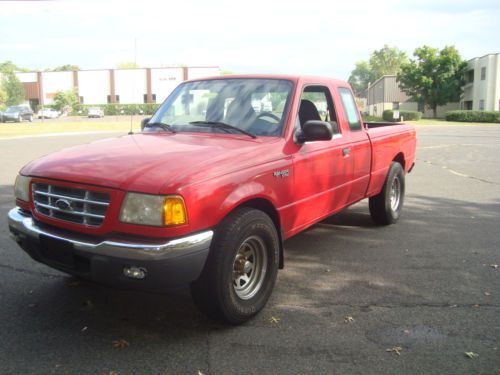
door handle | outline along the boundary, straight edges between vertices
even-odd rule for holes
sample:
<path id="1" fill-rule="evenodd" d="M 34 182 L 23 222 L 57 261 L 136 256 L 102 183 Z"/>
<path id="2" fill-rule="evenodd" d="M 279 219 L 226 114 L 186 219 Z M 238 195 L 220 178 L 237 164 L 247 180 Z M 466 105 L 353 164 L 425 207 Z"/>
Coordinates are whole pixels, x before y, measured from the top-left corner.
<path id="1" fill-rule="evenodd" d="M 342 153 L 344 157 L 346 157 L 350 155 L 351 148 L 344 148 L 343 150 L 342 148 Z"/>

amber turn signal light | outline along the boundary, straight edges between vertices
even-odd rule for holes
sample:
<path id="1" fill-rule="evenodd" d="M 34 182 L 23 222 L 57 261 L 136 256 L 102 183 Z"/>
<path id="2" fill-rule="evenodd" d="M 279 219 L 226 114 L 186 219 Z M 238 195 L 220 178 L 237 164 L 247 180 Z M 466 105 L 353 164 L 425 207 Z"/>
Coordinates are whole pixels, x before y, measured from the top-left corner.
<path id="1" fill-rule="evenodd" d="M 187 217 L 186 210 L 184 202 L 182 198 L 178 196 L 169 196 L 164 199 L 163 211 L 164 225 L 168 226 L 186 224 L 187 222 Z"/>

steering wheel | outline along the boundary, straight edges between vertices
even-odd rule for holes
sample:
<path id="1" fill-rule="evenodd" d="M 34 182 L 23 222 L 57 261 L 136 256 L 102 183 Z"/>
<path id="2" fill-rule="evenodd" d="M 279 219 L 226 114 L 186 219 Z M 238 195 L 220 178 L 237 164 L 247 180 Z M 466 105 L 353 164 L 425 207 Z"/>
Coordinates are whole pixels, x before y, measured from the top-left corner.
<path id="1" fill-rule="evenodd" d="M 275 120 L 279 123 L 281 120 L 281 118 L 271 112 L 265 111 L 267 112 L 262 112 L 257 115 L 257 119 L 260 119 L 262 117 L 269 117 Z"/>

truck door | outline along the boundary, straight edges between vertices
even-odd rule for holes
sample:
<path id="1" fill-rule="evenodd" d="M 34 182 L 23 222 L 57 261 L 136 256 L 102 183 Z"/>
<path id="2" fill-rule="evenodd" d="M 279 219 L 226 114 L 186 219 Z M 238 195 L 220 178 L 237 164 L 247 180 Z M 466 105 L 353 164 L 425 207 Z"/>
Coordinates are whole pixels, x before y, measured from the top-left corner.
<path id="1" fill-rule="evenodd" d="M 371 144 L 368 135 L 362 125 L 361 117 L 350 89 L 345 87 L 339 87 L 338 90 L 342 109 L 340 114 L 349 127 L 349 142 L 349 151 L 353 165 L 353 172 L 351 178 L 351 187 L 349 196 L 347 200 L 347 204 L 355 202 L 364 198 L 369 182 L 371 163 Z"/>
<path id="2" fill-rule="evenodd" d="M 302 125 L 309 120 L 320 120 L 330 122 L 334 131 L 334 137 L 329 141 L 307 142 L 298 146 L 298 150 L 294 154 L 294 203 L 291 208 L 290 214 L 285 216 L 294 221 L 287 226 L 295 232 L 345 206 L 350 194 L 349 182 L 352 178 L 353 166 L 351 157 L 346 153 L 346 149 L 351 147 L 347 138 L 338 123 L 337 114 L 329 87 L 323 86 L 306 86 L 302 92 L 299 112 L 296 120 L 295 133 L 299 132 Z"/>

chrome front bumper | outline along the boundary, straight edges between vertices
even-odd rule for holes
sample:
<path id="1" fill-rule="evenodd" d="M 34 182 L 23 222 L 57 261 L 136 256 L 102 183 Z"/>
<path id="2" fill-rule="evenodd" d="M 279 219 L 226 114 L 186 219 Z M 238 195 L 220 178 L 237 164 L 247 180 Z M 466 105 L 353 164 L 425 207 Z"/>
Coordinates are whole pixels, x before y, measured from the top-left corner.
<path id="1" fill-rule="evenodd" d="M 209 251 L 214 231 L 209 230 L 179 238 L 161 242 L 144 240 L 100 239 L 90 236 L 67 231 L 37 223 L 31 216 L 18 208 L 14 208 L 8 212 L 9 229 L 13 238 L 23 250 L 35 260 L 58 270 L 103 284 L 131 289 L 139 289 L 164 291 L 185 286 L 198 278 L 204 267 Z M 128 271 L 134 269 L 143 272 L 142 279 L 130 278 Z"/>
<path id="2" fill-rule="evenodd" d="M 24 213 L 20 208 L 17 207 L 10 210 L 8 214 L 8 222 L 11 229 L 11 235 L 17 243 L 25 237 L 38 240 L 41 235 L 71 243 L 75 249 L 83 252 L 132 260 L 143 260 L 147 261 L 158 260 L 164 260 L 209 249 L 214 232 L 210 230 L 160 243 L 138 242 L 124 242 L 117 240 L 106 240 L 92 241 L 85 237 L 77 234 L 73 234 L 51 227 L 43 228 L 37 225 L 31 216 Z"/>

